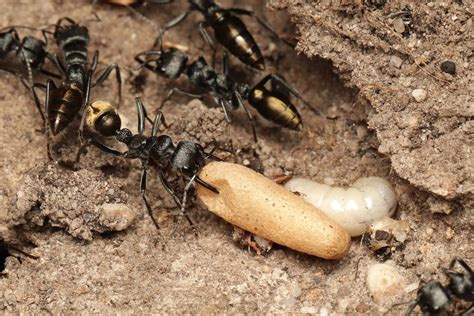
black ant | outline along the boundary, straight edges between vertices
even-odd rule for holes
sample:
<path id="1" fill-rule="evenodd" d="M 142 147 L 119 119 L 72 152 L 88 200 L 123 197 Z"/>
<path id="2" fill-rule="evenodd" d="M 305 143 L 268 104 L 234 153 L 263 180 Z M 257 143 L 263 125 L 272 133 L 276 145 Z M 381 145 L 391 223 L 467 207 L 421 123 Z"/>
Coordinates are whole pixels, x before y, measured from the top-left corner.
<path id="1" fill-rule="evenodd" d="M 227 121 L 231 122 L 227 110 L 243 109 L 251 122 L 255 140 L 257 139 L 254 122 L 252 116 L 243 103 L 245 99 L 260 113 L 262 117 L 282 127 L 294 130 L 302 130 L 302 124 L 301 117 L 296 108 L 290 100 L 290 94 L 305 102 L 299 93 L 283 79 L 276 75 L 267 75 L 255 85 L 251 87 L 247 84 L 235 82 L 228 74 L 228 58 L 223 57 L 223 73 L 219 73 L 206 62 L 205 58 L 201 56 L 193 62 L 188 64 L 188 56 L 183 52 L 175 48 L 157 51 L 153 50 L 140 53 L 134 59 L 141 64 L 139 68 L 145 68 L 163 77 L 176 80 L 180 75 L 185 74 L 188 78 L 203 93 L 192 93 L 173 87 L 162 102 L 160 109 L 175 92 L 197 99 L 209 93 L 218 105 L 222 107 Z M 157 56 L 147 60 L 142 59 L 143 56 Z M 265 86 L 270 80 L 271 86 L 270 90 Z"/>
<path id="2" fill-rule="evenodd" d="M 17 63 L 25 66 L 29 78 L 29 82 L 26 81 L 21 74 L 21 70 L 16 70 L 4 66 L 0 66 L 0 70 L 15 75 L 29 91 L 31 90 L 36 106 L 44 122 L 45 119 L 40 101 L 34 89 L 36 85 L 33 81 L 33 70 L 35 70 L 42 74 L 50 77 L 59 78 L 59 75 L 53 73 L 48 71 L 43 68 L 46 59 L 53 61 L 52 57 L 47 50 L 47 44 L 48 40 L 46 35 L 47 31 L 44 29 L 40 29 L 24 26 L 10 26 L 0 30 L 0 60 L 6 60 L 11 53 L 14 53 L 14 57 Z M 18 28 L 23 28 L 33 30 L 41 31 L 44 37 L 44 41 L 32 36 L 26 36 L 21 39 L 20 38 L 17 31 Z"/>
<path id="3" fill-rule="evenodd" d="M 119 101 L 121 98 L 121 82 L 120 70 L 117 64 L 111 64 L 100 74 L 93 84 L 92 79 L 98 64 L 99 54 L 97 50 L 94 53 L 91 66 L 89 65 L 88 56 L 89 33 L 87 28 L 67 17 L 58 20 L 55 26 L 54 37 L 58 46 L 61 50 L 63 54 L 63 61 L 60 61 L 56 55 L 54 60 L 64 79 L 58 88 L 52 80 L 48 80 L 46 87 L 46 107 L 47 121 L 46 128 L 52 131 L 53 137 L 70 125 L 77 115 L 82 114 L 90 98 L 91 88 L 105 81 L 114 69 L 116 73 L 116 79 L 119 85 Z M 81 125 L 79 129 L 79 136 L 82 144 L 82 136 L 84 121 L 84 116 L 81 121 Z M 48 154 L 51 160 L 52 158 L 50 151 L 50 140 L 48 136 Z M 96 15 L 96 19 L 91 21 L 101 21 Z M 66 21 L 68 25 L 63 25 Z"/>
<path id="4" fill-rule="evenodd" d="M 226 9 L 222 8 L 212 0 L 188 0 L 191 9 L 176 17 L 166 24 L 155 42 L 155 48 L 160 43 L 162 37 L 166 31 L 174 27 L 180 23 L 193 11 L 199 11 L 205 20 L 199 23 L 199 31 L 205 42 L 210 46 L 213 51 L 213 65 L 216 48 L 211 38 L 205 28 L 210 26 L 214 31 L 215 38 L 222 45 L 233 55 L 237 57 L 240 61 L 249 66 L 259 70 L 265 70 L 265 64 L 264 58 L 258 45 L 249 31 L 238 15 L 245 15 L 255 18 L 259 24 L 279 39 L 279 36 L 266 21 L 259 17 L 252 11 L 239 8 L 230 8 Z"/>
<path id="5" fill-rule="evenodd" d="M 146 208 L 155 226 L 159 229 L 158 224 L 153 216 L 151 207 L 146 196 L 147 182 L 147 169 L 150 164 L 156 164 L 160 180 L 167 192 L 171 195 L 192 227 L 192 221 L 185 212 L 185 207 L 188 191 L 194 182 L 215 193 L 220 193 L 216 188 L 199 178 L 198 173 L 209 159 L 221 160 L 212 154 L 218 147 L 214 147 L 208 154 L 201 145 L 190 141 L 181 141 L 174 145 L 171 138 L 165 134 L 157 136 L 161 123 L 165 121 L 161 112 L 156 113 L 150 137 L 144 135 L 145 125 L 145 113 L 144 106 L 140 98 L 135 99 L 138 116 L 138 134 L 133 134 L 129 129 L 121 128 L 121 122 L 120 117 L 109 102 L 101 101 L 95 101 L 87 107 L 86 118 L 86 125 L 90 129 L 105 137 L 114 136 L 116 140 L 127 145 L 128 151 L 121 152 L 107 146 L 92 137 L 87 141 L 104 152 L 129 159 L 137 159 L 141 162 L 142 170 L 140 189 Z M 190 179 L 185 187 L 182 202 L 178 197 L 169 184 L 167 177 L 173 173 Z"/>
<path id="6" fill-rule="evenodd" d="M 468 302 L 474 302 L 474 273 L 467 263 L 462 258 L 456 257 L 450 262 L 449 269 L 445 269 L 445 273 L 449 278 L 449 282 L 447 286 L 443 286 L 439 281 L 433 281 L 424 285 L 418 290 L 416 299 L 407 310 L 405 315 L 411 315 L 416 306 L 419 306 L 425 315 L 430 315 L 447 314 L 449 311 L 449 305 L 454 297 L 455 297 Z M 457 262 L 466 271 L 460 272 L 452 270 Z M 473 304 L 466 310 L 460 313 L 462 315 L 467 315 L 473 312 Z M 394 306 L 400 305 L 405 303 L 395 304 Z"/>

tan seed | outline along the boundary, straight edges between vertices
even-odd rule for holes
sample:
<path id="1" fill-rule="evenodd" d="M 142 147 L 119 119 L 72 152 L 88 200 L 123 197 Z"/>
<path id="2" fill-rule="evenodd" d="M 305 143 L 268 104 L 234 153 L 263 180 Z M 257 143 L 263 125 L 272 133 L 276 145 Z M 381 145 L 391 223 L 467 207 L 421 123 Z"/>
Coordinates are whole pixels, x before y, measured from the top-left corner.
<path id="1" fill-rule="evenodd" d="M 294 194 L 262 175 L 250 169 L 240 165 L 222 162 L 211 162 L 204 167 L 199 175 L 201 179 L 214 186 L 219 190 L 220 194 L 216 194 L 200 186 L 196 187 L 200 199 L 208 208 L 212 212 L 233 224 L 257 235 L 301 252 L 327 259 L 340 259 L 348 252 L 350 245 L 350 235 L 322 212 L 307 202 L 302 198 Z"/>

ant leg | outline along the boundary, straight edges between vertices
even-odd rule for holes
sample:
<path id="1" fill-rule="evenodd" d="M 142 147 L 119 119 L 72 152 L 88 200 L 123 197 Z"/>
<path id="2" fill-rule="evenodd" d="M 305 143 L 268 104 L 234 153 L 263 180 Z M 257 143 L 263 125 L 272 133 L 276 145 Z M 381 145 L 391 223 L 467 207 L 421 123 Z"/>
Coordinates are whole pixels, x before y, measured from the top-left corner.
<path id="1" fill-rule="evenodd" d="M 46 56 L 52 63 L 61 73 L 63 77 L 65 77 L 67 76 L 66 72 L 65 65 L 61 62 L 56 54 L 52 55 L 48 54 Z"/>
<path id="2" fill-rule="evenodd" d="M 470 304 L 472 305 L 469 307 L 464 311 L 460 312 L 460 315 L 466 316 L 471 315 L 473 315 L 470 313 L 474 312 L 474 304 Z"/>
<path id="3" fill-rule="evenodd" d="M 73 170 L 77 170 L 76 167 L 79 164 L 80 160 L 80 159 L 86 148 L 90 143 L 90 141 L 88 141 L 83 144 L 80 145 L 79 148 L 76 153 L 76 157 L 73 163 Z"/>
<path id="4" fill-rule="evenodd" d="M 190 180 L 186 185 L 184 189 L 183 198 L 181 205 L 181 208 L 180 208 L 182 215 L 184 215 L 190 225 L 193 229 L 196 235 L 197 233 L 194 223 L 192 221 L 188 215 L 185 211 L 185 207 L 187 199 L 187 193 L 191 187 L 194 181 L 197 176 L 197 174 L 196 174 L 192 176 Z"/>
<path id="5" fill-rule="evenodd" d="M 417 300 L 412 303 L 408 308 L 404 315 L 406 316 L 410 316 L 418 304 L 418 297 Z"/>
<path id="6" fill-rule="evenodd" d="M 196 183 L 197 183 L 210 191 L 215 193 L 218 194 L 220 194 L 219 193 L 218 189 L 213 186 L 214 185 L 209 184 L 197 176 L 196 177 L 195 179 Z"/>
<path id="7" fill-rule="evenodd" d="M 216 150 L 218 150 L 229 153 L 234 154 L 234 152 L 225 148 L 219 147 L 217 142 L 214 138 L 211 142 L 206 145 L 206 148 L 212 145 L 213 147 L 209 152 L 205 152 L 203 147 L 201 145 L 197 144 L 195 145 L 199 147 L 201 151 L 204 156 L 205 160 L 212 158 L 214 160 L 218 161 L 222 161 L 224 160 L 218 157 L 213 154 Z"/>
<path id="8" fill-rule="evenodd" d="M 215 63 L 217 48 L 209 34 L 206 29 L 209 25 L 206 21 L 201 21 L 198 25 L 200 34 L 206 44 L 211 48 L 212 52 L 212 62 L 211 64 L 214 69 L 215 67 Z"/>
<path id="9" fill-rule="evenodd" d="M 72 19 L 68 17 L 64 17 L 60 19 L 59 19 L 56 24 L 56 29 L 57 31 L 58 27 L 60 27 L 64 20 L 65 21 L 66 21 L 73 25 L 77 23 Z"/>
<path id="10" fill-rule="evenodd" d="M 91 91 L 92 83 L 92 76 L 93 70 L 89 70 L 86 87 L 85 88 L 85 94 L 84 101 L 79 112 L 81 115 L 81 120 L 80 125 L 78 131 L 78 136 L 81 144 L 85 143 L 84 142 L 83 133 L 88 110 Z"/>
<path id="11" fill-rule="evenodd" d="M 50 32 L 45 29 L 42 29 L 41 32 L 45 41 L 46 46 L 48 46 L 48 38 L 47 34 Z"/>
<path id="12" fill-rule="evenodd" d="M 223 73 L 226 77 L 228 75 L 229 69 L 229 58 L 226 50 L 225 52 L 224 50 L 222 64 L 223 69 Z"/>
<path id="13" fill-rule="evenodd" d="M 6 72 L 7 74 L 11 74 L 16 76 L 20 82 L 24 85 L 26 89 L 31 91 L 33 98 L 33 99 L 42 119 L 44 125 L 45 119 L 45 117 L 43 112 L 41 108 L 42 108 L 41 103 L 37 94 L 35 91 L 35 88 L 40 88 L 45 89 L 46 87 L 45 85 L 37 83 L 35 83 L 32 85 L 25 80 L 22 76 L 15 72 L 11 70 L 4 68 L 0 66 L 0 71 Z"/>
<path id="14" fill-rule="evenodd" d="M 51 145 L 52 139 L 49 130 L 49 119 L 50 101 L 51 89 L 56 89 L 56 88 L 52 80 L 48 80 L 47 83 L 46 88 L 45 109 L 45 132 L 47 136 L 47 154 L 50 161 L 56 161 L 53 157 L 51 150 Z"/>
<path id="15" fill-rule="evenodd" d="M 118 104 L 120 105 L 122 97 L 122 82 L 119 65 L 115 64 L 111 64 L 101 73 L 93 85 L 93 87 L 103 82 L 108 78 L 111 73 L 111 72 L 115 70 L 116 78 L 116 80 L 118 84 L 119 96 L 119 100 Z"/>
<path id="16" fill-rule="evenodd" d="M 262 88 L 268 81 L 271 81 L 271 85 L 272 91 L 277 91 L 288 97 L 290 93 L 295 97 L 300 100 L 313 111 L 319 115 L 324 116 L 307 101 L 302 97 L 300 93 L 285 80 L 280 76 L 273 74 L 271 74 L 266 76 L 259 82 L 254 87 Z"/>
<path id="17" fill-rule="evenodd" d="M 256 19 L 258 23 L 268 31 L 274 36 L 282 41 L 289 46 L 289 47 L 294 48 L 295 46 L 286 40 L 282 39 L 276 31 L 271 27 L 269 23 L 251 11 L 239 8 L 232 8 L 225 10 L 228 12 L 232 14 L 241 15 L 245 15 L 250 16 Z"/>
<path id="18" fill-rule="evenodd" d="M 24 49 L 23 48 L 26 41 L 26 38 L 24 38 L 17 50 L 17 54 L 21 52 L 21 56 L 24 61 L 26 65 L 28 76 L 29 81 L 31 86 L 33 85 L 33 73 L 30 61 L 27 57 Z"/>
<path id="19" fill-rule="evenodd" d="M 45 123 L 45 114 L 43 113 L 41 103 L 38 96 L 36 92 L 36 89 L 40 89 L 42 90 L 46 89 L 46 86 L 44 84 L 36 83 L 31 87 L 31 90 L 34 100 L 36 106 L 38 110 L 43 121 L 43 126 Z"/>
<path id="20" fill-rule="evenodd" d="M 9 245 L 8 248 L 21 254 L 27 257 L 32 259 L 37 260 L 40 258 L 37 256 L 32 255 L 16 247 L 12 246 Z"/>
<path id="21" fill-rule="evenodd" d="M 101 22 L 101 20 L 99 16 L 98 16 L 96 12 L 92 12 L 92 14 L 94 17 L 93 19 L 81 20 L 78 22 L 73 24 L 79 24 L 77 25 L 81 24 L 93 22 L 95 23 L 96 22 Z"/>
<path id="22" fill-rule="evenodd" d="M 449 269 L 452 269 L 456 263 L 460 264 L 465 270 L 471 274 L 472 274 L 472 270 L 466 262 L 461 258 L 457 256 L 450 262 Z"/>
<path id="23" fill-rule="evenodd" d="M 137 61 L 140 65 L 134 70 L 139 70 L 143 68 L 145 68 L 149 70 L 154 72 L 156 67 L 149 65 L 153 62 L 157 62 L 156 61 L 155 59 L 147 60 L 140 58 L 143 56 L 161 56 L 162 52 L 163 51 L 153 50 L 148 50 L 150 51 L 145 51 L 138 54 L 134 57 L 135 61 Z"/>
<path id="24" fill-rule="evenodd" d="M 153 125 L 151 136 L 156 136 L 158 132 L 158 131 L 163 119 L 163 113 L 160 111 L 158 111 L 156 115 L 154 120 Z"/>
<path id="25" fill-rule="evenodd" d="M 411 303 L 414 305 L 410 305 L 410 306 L 407 311 L 404 315 L 408 316 L 411 315 L 412 312 L 414 308 L 415 308 L 418 301 L 404 301 L 406 302 L 397 303 L 392 305 L 383 315 L 385 316 L 390 314 L 391 310 L 395 307 L 407 304 L 407 303 Z"/>
<path id="26" fill-rule="evenodd" d="M 246 107 L 239 92 L 234 92 L 235 95 L 237 99 L 239 106 L 242 107 L 248 118 L 251 123 L 253 135 L 255 143 L 259 142 L 258 141 L 255 123 L 253 117 Z"/>
<path id="27" fill-rule="evenodd" d="M 91 65 L 90 70 L 92 73 L 93 74 L 96 70 L 98 64 L 99 56 L 99 51 L 97 50 L 95 50 L 92 61 Z"/>
<path id="28" fill-rule="evenodd" d="M 286 94 L 290 93 L 295 97 L 299 99 L 305 104 L 309 107 L 312 108 L 312 106 L 302 97 L 300 93 L 285 80 L 281 77 L 277 75 L 273 74 L 269 76 L 271 80 L 272 89 L 276 89 L 281 92 Z"/>
<path id="29" fill-rule="evenodd" d="M 159 110 L 163 108 L 165 103 L 171 98 L 174 93 L 182 94 L 183 95 L 193 98 L 201 98 L 207 93 L 199 94 L 193 93 L 182 90 L 178 88 L 174 88 L 170 90 L 167 95 L 163 100 L 161 104 L 158 109 L 160 109 Z"/>
<path id="30" fill-rule="evenodd" d="M 60 79 L 62 78 L 61 75 L 59 75 L 55 73 L 49 71 L 42 68 L 39 68 L 38 71 L 42 74 L 46 76 L 51 77 L 56 79 Z"/>
<path id="31" fill-rule="evenodd" d="M 127 152 L 121 152 L 109 147 L 102 143 L 94 139 L 90 139 L 88 143 L 89 144 L 91 144 L 95 146 L 104 152 L 115 156 L 121 157 L 125 156 Z"/>
<path id="32" fill-rule="evenodd" d="M 162 184 L 165 189 L 173 198 L 178 207 L 181 208 L 181 202 L 176 194 L 166 179 L 162 171 L 160 170 L 158 173 Z"/>
<path id="33" fill-rule="evenodd" d="M 165 32 L 181 23 L 183 21 L 184 21 L 191 12 L 192 11 L 187 11 L 170 20 L 166 25 L 165 25 L 163 29 L 155 40 L 153 47 L 162 47 L 162 36 L 163 38 Z"/>
<path id="34" fill-rule="evenodd" d="M 137 127 L 139 135 L 143 135 L 145 127 L 145 121 L 144 106 L 142 102 L 140 97 L 136 97 L 135 100 L 136 105 L 137 109 L 138 121 L 138 127 Z"/>
<path id="35" fill-rule="evenodd" d="M 224 101 L 222 99 L 218 99 L 217 102 L 222 108 L 225 116 L 226 121 L 230 124 L 232 121 L 229 116 L 227 110 L 227 108 Z"/>
<path id="36" fill-rule="evenodd" d="M 146 165 L 143 165 L 142 174 L 140 184 L 140 191 L 148 213 L 151 218 L 153 223 L 158 231 L 159 231 L 160 228 L 157 222 L 153 216 L 153 211 L 149 203 L 146 195 L 147 181 L 147 169 Z"/>

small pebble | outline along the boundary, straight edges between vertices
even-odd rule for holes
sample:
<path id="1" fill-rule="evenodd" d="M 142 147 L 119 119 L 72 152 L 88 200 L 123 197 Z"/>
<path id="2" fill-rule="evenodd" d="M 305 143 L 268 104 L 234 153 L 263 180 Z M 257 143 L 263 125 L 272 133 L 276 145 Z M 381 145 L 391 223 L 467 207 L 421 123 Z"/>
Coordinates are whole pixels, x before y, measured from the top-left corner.
<path id="1" fill-rule="evenodd" d="M 132 225 L 135 220 L 135 214 L 126 204 L 118 203 L 104 203 L 100 208 L 100 216 L 99 221 L 102 226 L 108 230 L 120 231 L 125 229 Z"/>
<path id="2" fill-rule="evenodd" d="M 300 308 L 300 313 L 305 314 L 317 314 L 318 312 L 318 308 L 313 306 L 304 306 Z"/>
<path id="3" fill-rule="evenodd" d="M 446 236 L 447 240 L 451 240 L 454 236 L 454 230 L 450 227 L 448 227 L 446 231 Z"/>
<path id="4" fill-rule="evenodd" d="M 413 97 L 417 102 L 421 102 L 425 100 L 427 95 L 427 94 L 426 90 L 422 89 L 416 89 L 412 91 L 412 95 Z"/>
<path id="5" fill-rule="evenodd" d="M 391 56 L 390 58 L 390 62 L 394 67 L 399 68 L 400 68 L 403 62 L 404 61 L 400 58 L 396 56 Z"/>
<path id="6" fill-rule="evenodd" d="M 329 316 L 330 314 L 329 309 L 325 307 L 321 307 L 319 311 L 319 315 L 322 316 Z"/>
<path id="7" fill-rule="evenodd" d="M 441 70 L 446 73 L 453 75 L 457 74 L 456 73 L 456 65 L 454 62 L 447 60 L 449 61 L 444 61 L 440 66 Z"/>
<path id="8" fill-rule="evenodd" d="M 396 296 L 402 293 L 407 285 L 406 279 L 404 278 L 396 268 L 388 264 L 375 264 L 369 267 L 366 282 L 367 287 L 372 297 L 376 303 L 380 303 L 390 301 Z"/>
<path id="9" fill-rule="evenodd" d="M 397 18 L 393 21 L 393 25 L 394 29 L 396 32 L 401 34 L 401 33 L 405 32 L 405 26 L 404 22 L 402 18 Z"/>

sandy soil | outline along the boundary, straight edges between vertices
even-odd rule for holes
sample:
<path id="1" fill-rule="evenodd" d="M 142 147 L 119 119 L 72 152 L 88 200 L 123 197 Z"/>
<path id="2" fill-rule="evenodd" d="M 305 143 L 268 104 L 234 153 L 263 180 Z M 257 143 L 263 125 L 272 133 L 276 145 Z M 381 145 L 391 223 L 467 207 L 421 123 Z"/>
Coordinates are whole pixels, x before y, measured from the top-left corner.
<path id="1" fill-rule="evenodd" d="M 381 105 L 365 94 L 346 68 L 341 68 L 337 57 L 314 50 L 309 54 L 308 32 L 313 32 L 316 39 L 319 29 L 308 27 L 307 16 L 296 10 L 300 2 L 293 7 L 274 1 L 271 5 L 287 8 L 303 36 L 298 47 L 311 56 L 311 60 L 274 41 L 250 19 L 248 24 L 270 61 L 270 70 L 275 68 L 309 100 L 313 108 L 298 103 L 306 129 L 299 133 L 270 128 L 258 121 L 259 143 L 253 143 L 249 122 L 238 112 L 231 126 L 226 124 L 219 108 L 210 108 L 199 102 L 177 97 L 164 108 L 166 119 L 172 126 L 165 131 L 176 140 L 189 139 L 205 144 L 215 138 L 238 154 L 231 160 L 243 163 L 270 176 L 289 173 L 332 184 L 347 185 L 359 177 L 372 175 L 386 178 L 394 185 L 399 201 L 396 217 L 407 220 L 411 228 L 409 238 L 402 249 L 395 252 L 389 262 L 405 276 L 408 285 L 396 296 L 374 301 L 365 286 L 367 269 L 379 260 L 355 238 L 347 257 L 336 263 L 308 256 L 277 246 L 266 256 L 257 256 L 232 240 L 232 227 L 206 210 L 197 201 L 188 209 L 198 231 L 197 237 L 184 219 L 173 215 L 172 202 L 152 172 L 149 181 L 149 195 L 162 227 L 158 234 L 146 213 L 139 192 L 140 169 L 138 163 L 110 157 L 91 147 L 81 161 L 80 171 L 74 172 L 49 163 L 46 154 L 46 137 L 41 132 L 41 120 L 28 93 L 15 79 L 2 74 L 0 79 L 0 140 L 2 144 L 0 182 L 0 237 L 38 257 L 36 261 L 12 250 L 0 279 L 0 310 L 9 312 L 50 313 L 68 312 L 215 313 L 301 312 L 306 313 L 377 313 L 385 311 L 394 303 L 414 298 L 418 283 L 436 278 L 444 280 L 441 268 L 447 266 L 454 255 L 465 257 L 472 264 L 474 215 L 465 198 L 473 190 L 463 146 L 452 145 L 460 149 L 459 162 L 454 166 L 446 162 L 444 171 L 437 173 L 439 164 L 422 164 L 430 178 L 442 177 L 453 168 L 458 171 L 452 179 L 453 194 L 433 194 L 433 182 L 419 182 L 417 176 L 409 177 L 400 170 L 395 152 L 387 149 L 386 140 L 396 133 L 387 118 L 383 129 L 376 122 L 389 115 L 379 109 Z M 91 48 L 100 50 L 101 66 L 116 62 L 123 67 L 124 97 L 120 110 L 125 126 L 136 128 L 136 116 L 133 98 L 140 94 L 148 108 L 153 109 L 172 86 L 188 87 L 184 79 L 174 83 L 152 75 L 131 73 L 127 67 L 134 67 L 133 56 L 151 46 L 154 39 L 154 28 L 125 10 L 101 5 L 94 9 L 103 22 L 90 24 Z M 0 26 L 50 24 L 66 14 L 77 20 L 90 18 L 92 9 L 87 1 L 68 2 L 51 0 L 33 4 L 28 1 L 7 0 L 0 22 Z M 292 37 L 296 30 L 286 13 L 266 11 L 264 3 L 223 1 L 223 5 L 251 8 L 271 22 L 284 37 Z M 169 41 L 189 45 L 189 54 L 193 56 L 208 52 L 194 28 L 200 17 L 193 15 L 182 27 L 169 33 Z M 104 220 L 97 211 L 105 203 L 124 203 L 136 217 L 122 224 L 110 218 Z M 73 133 L 56 140 L 55 153 L 63 161 L 72 161 L 79 144 Z M 147 9 L 146 16 L 160 25 L 185 8 L 184 3 Z M 117 88 L 112 79 L 93 91 L 93 99 L 117 100 Z M 232 58 L 234 76 L 254 82 L 264 74 L 254 74 Z M 468 127 L 452 128 L 447 141 L 469 142 Z M 445 108 L 453 107 L 454 117 L 459 118 L 459 107 L 466 104 L 455 94 L 450 102 L 442 103 Z M 407 163 L 404 168 L 416 176 L 421 170 Z M 318 116 L 313 109 L 318 109 L 331 119 Z M 459 68 L 459 76 L 470 73 L 468 69 Z M 400 145 L 397 154 L 406 155 L 405 147 Z M 450 201 L 443 200 L 442 196 L 456 197 Z M 128 228 L 119 232 L 107 232 L 119 228 Z M 434 90 L 427 85 L 430 99 Z M 371 63 L 361 59 L 361 67 Z M 377 83 L 384 88 L 387 83 L 382 80 Z M 467 116 L 461 124 L 470 124 Z M 407 109 L 416 106 L 408 101 Z M 411 72 L 402 67 L 398 72 Z"/>

